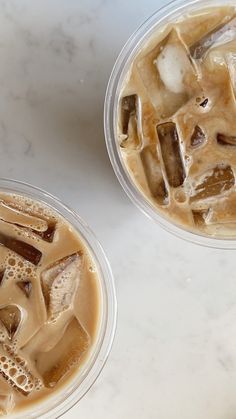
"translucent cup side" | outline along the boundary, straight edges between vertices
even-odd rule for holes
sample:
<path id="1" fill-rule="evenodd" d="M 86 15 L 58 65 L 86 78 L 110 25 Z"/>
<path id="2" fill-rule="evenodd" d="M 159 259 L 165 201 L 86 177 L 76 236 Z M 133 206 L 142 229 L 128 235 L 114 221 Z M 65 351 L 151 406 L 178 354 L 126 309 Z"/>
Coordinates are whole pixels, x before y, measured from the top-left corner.
<path id="1" fill-rule="evenodd" d="M 156 209 L 154 207 L 137 187 L 131 177 L 123 161 L 117 138 L 117 113 L 120 90 L 129 69 L 134 59 L 141 47 L 153 33 L 157 31 L 169 22 L 172 22 L 179 18 L 185 13 L 192 12 L 206 8 L 218 6 L 229 5 L 235 6 L 235 0 L 175 0 L 161 8 L 143 23 L 131 36 L 123 48 L 118 57 L 113 68 L 108 84 L 105 98 L 104 109 L 104 127 L 106 143 L 110 159 L 115 173 L 121 185 L 128 196 L 141 211 L 148 217 L 156 222 L 169 232 L 181 238 L 199 245 L 223 249 L 236 249 L 236 238 L 220 238 L 193 232 L 183 227 L 176 224 L 168 219 Z"/>
<path id="2" fill-rule="evenodd" d="M 90 355 L 80 370 L 67 385 L 48 398 L 32 405 L 30 409 L 25 409 L 9 416 L 13 419 L 31 419 L 35 418 L 52 419 L 59 418 L 76 404 L 87 392 L 96 380 L 101 372 L 110 352 L 115 334 L 117 311 L 117 305 L 114 281 L 108 261 L 100 244 L 86 223 L 82 220 L 80 216 L 52 195 L 40 189 L 25 183 L 13 180 L 5 179 L 0 179 L 0 192 L 16 194 L 22 195 L 40 202 L 50 207 L 60 215 L 64 217 L 78 232 L 89 251 L 98 271 L 99 282 L 100 302 L 101 308 L 100 315 L 99 328 L 96 341 L 94 344 Z"/>

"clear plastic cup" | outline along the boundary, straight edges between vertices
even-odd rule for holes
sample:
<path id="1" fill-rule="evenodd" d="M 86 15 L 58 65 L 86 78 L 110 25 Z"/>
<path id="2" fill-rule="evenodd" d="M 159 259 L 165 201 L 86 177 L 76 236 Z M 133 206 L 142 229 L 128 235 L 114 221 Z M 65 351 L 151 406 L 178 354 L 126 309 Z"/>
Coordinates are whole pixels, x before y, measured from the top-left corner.
<path id="1" fill-rule="evenodd" d="M 106 142 L 108 151 L 112 165 L 118 179 L 126 193 L 141 211 L 168 231 L 181 238 L 205 246 L 226 249 L 236 249 L 236 238 L 222 238 L 215 236 L 210 236 L 200 232 L 199 233 L 193 232 L 169 220 L 152 205 L 135 184 L 130 175 L 123 161 L 117 137 L 117 128 L 118 104 L 121 87 L 129 69 L 134 59 L 142 47 L 152 35 L 165 25 L 178 19 L 187 13 L 211 7 L 230 5 L 235 6 L 235 0 L 175 0 L 160 9 L 149 18 L 134 32 L 125 45 L 117 59 L 110 77 L 105 98 L 104 113 L 104 126 Z"/>
<path id="2" fill-rule="evenodd" d="M 100 244 L 88 226 L 75 212 L 49 193 L 25 183 L 6 179 L 0 179 L 0 192 L 22 195 L 45 204 L 67 220 L 78 232 L 86 247 L 90 252 L 91 256 L 94 261 L 98 271 L 100 302 L 100 314 L 99 323 L 96 340 L 91 350 L 90 354 L 78 373 L 64 386 L 49 397 L 41 400 L 33 404 L 29 409 L 25 409 L 10 415 L 11 419 L 47 418 L 54 419 L 60 417 L 76 404 L 88 391 L 98 377 L 108 357 L 114 338 L 116 324 L 117 306 L 113 276 L 108 261 Z"/>

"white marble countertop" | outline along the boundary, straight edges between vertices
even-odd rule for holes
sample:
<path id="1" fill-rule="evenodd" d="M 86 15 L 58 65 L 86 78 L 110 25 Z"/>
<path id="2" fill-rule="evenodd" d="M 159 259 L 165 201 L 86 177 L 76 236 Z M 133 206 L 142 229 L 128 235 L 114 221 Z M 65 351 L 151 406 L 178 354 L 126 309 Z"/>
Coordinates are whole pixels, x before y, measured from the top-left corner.
<path id="1" fill-rule="evenodd" d="M 106 84 L 115 58 L 124 42 L 137 26 L 165 1 L 157 0 L 134 1 L 116 0 L 51 0 L 43 1 L 21 0 L 0 0 L 0 152 L 1 158 L 0 175 L 24 180 L 46 189 L 77 209 L 93 228 L 105 249 L 113 269 L 117 288 L 119 308 L 118 329 L 113 349 L 108 362 L 99 379 L 85 398 L 64 417 L 68 419 L 236 419 L 236 272 L 233 252 L 207 249 L 183 242 L 167 233 L 143 216 L 128 199 L 115 178 L 106 151 L 103 134 L 103 103 Z"/>

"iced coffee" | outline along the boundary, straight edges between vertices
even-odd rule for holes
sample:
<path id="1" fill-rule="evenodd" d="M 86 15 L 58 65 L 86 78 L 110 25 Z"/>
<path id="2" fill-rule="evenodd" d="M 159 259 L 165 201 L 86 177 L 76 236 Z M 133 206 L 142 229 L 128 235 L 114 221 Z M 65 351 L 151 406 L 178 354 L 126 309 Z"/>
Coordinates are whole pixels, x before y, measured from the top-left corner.
<path id="1" fill-rule="evenodd" d="M 236 237 L 236 189 L 235 184 L 236 166 L 236 7 L 217 7 L 188 13 L 156 30 L 139 49 L 123 81 L 119 100 L 117 136 L 123 162 L 133 182 L 151 204 L 155 207 L 156 211 L 172 222 L 189 230 L 219 237 Z"/>
<path id="2" fill-rule="evenodd" d="M 96 338 L 99 320 L 99 282 L 97 269 L 90 253 L 77 231 L 63 217 L 46 205 L 18 195 L 0 193 L 0 416 L 17 412 L 45 399 L 67 384 L 80 370 L 88 358 Z"/>

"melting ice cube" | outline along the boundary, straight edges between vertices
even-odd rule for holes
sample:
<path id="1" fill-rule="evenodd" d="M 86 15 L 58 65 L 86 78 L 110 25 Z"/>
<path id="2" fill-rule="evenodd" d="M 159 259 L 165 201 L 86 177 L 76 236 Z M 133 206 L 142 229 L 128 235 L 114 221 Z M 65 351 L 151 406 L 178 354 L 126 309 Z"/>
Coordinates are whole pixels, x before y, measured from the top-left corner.
<path id="1" fill-rule="evenodd" d="M 8 415 L 13 409 L 15 405 L 14 398 L 13 394 L 12 393 L 10 394 L 0 394 L 0 415 Z"/>
<path id="2" fill-rule="evenodd" d="M 17 286 L 21 289 L 27 298 L 29 298 L 31 294 L 32 290 L 32 285 L 31 281 L 27 281 L 26 280 L 22 281 L 18 281 L 17 283 Z"/>
<path id="3" fill-rule="evenodd" d="M 235 95 L 236 93 L 236 53 L 227 53 L 225 57 L 225 61 L 226 61 L 230 77 L 231 83 L 234 93 Z"/>
<path id="4" fill-rule="evenodd" d="M 28 213 L 23 211 L 24 210 L 17 205 L 16 205 L 0 200 L 0 219 L 7 222 L 15 224 L 19 224 L 24 227 L 29 228 L 31 228 L 37 231 L 42 232 L 46 231 L 48 227 L 48 225 L 46 221 L 36 216 L 34 216 Z"/>
<path id="5" fill-rule="evenodd" d="M 185 78 L 189 71 L 192 71 L 192 67 L 189 59 L 185 49 L 181 45 L 167 44 L 162 50 L 158 57 L 156 61 L 156 65 L 159 72 L 160 77 L 167 89 L 176 94 L 180 93 L 184 93 L 186 89 L 185 82 Z"/>
<path id="6" fill-rule="evenodd" d="M 121 143 L 121 147 L 135 149 L 139 147 L 141 143 L 140 123 L 141 115 L 141 105 L 140 100 L 136 94 L 131 95 L 123 97 L 121 100 L 121 117 L 122 133 L 125 137 Z"/>
<path id="7" fill-rule="evenodd" d="M 19 328 L 21 321 L 22 318 L 21 311 L 16 305 L 7 305 L 7 306 L 0 308 L 0 321 L 1 323 L 5 328 L 8 334 L 9 339 L 12 341 Z"/>
<path id="8" fill-rule="evenodd" d="M 41 281 L 42 289 L 48 313 L 49 320 L 55 320 L 61 313 L 70 308 L 77 290 L 79 283 L 81 271 L 81 254 L 76 253 L 58 261 L 43 271 L 41 275 Z"/>
<path id="9" fill-rule="evenodd" d="M 4 270 L 0 270 L 0 287 L 4 279 L 5 269 Z"/>
<path id="10" fill-rule="evenodd" d="M 230 166 L 219 165 L 210 170 L 201 177 L 200 184 L 197 180 L 197 186 L 195 186 L 195 190 L 193 195 L 191 198 L 191 202 L 202 199 L 205 199 L 220 195 L 229 190 L 234 186 L 235 180 L 233 172 Z"/>
<path id="11" fill-rule="evenodd" d="M 205 210 L 193 210 L 192 213 L 195 225 L 199 227 L 204 226 L 206 221 L 206 219 L 208 215 L 209 210 L 207 209 Z"/>
<path id="12" fill-rule="evenodd" d="M 181 154 L 178 134 L 175 123 L 171 122 L 167 122 L 157 126 L 157 131 L 160 143 L 162 155 L 166 171 L 167 176 L 170 186 L 177 188 L 183 184 L 185 177 L 185 172 Z"/>
<path id="13" fill-rule="evenodd" d="M 200 146 L 205 143 L 206 137 L 202 129 L 197 125 L 195 128 L 193 133 L 191 137 L 191 146 L 194 148 L 196 148 Z"/>
<path id="14" fill-rule="evenodd" d="M 124 135 L 128 134 L 129 123 L 130 119 L 132 116 L 136 116 L 137 112 L 137 104 L 138 98 L 136 94 L 131 95 L 123 97 L 121 101 L 121 114 L 122 128 L 122 132 Z"/>
<path id="15" fill-rule="evenodd" d="M 227 22 L 228 23 L 223 23 L 218 26 L 214 29 L 205 35 L 198 41 L 190 47 L 190 52 L 191 56 L 195 59 L 201 59 L 212 46 L 217 45 L 221 45 L 229 42 L 236 38 L 236 18 L 234 18 Z"/>
<path id="16" fill-rule="evenodd" d="M 82 358 L 85 354 L 89 347 L 90 341 L 89 335 L 88 335 L 76 318 L 73 318 L 67 327 L 61 339 L 54 348 L 47 352 L 40 352 L 36 358 L 36 367 L 42 378 L 45 386 L 51 388 L 55 386 L 66 374 L 72 367 L 78 367 Z"/>
<path id="17" fill-rule="evenodd" d="M 176 30 L 173 29 L 155 48 L 139 60 L 137 64 L 137 68 L 152 104 L 157 109 L 159 114 L 163 117 L 168 117 L 172 115 L 186 103 L 192 95 L 198 85 L 197 74 L 186 47 Z"/>
<path id="18" fill-rule="evenodd" d="M 0 244 L 4 246 L 18 254 L 28 261 L 35 265 L 38 265 L 41 259 L 42 255 L 42 253 L 37 249 L 31 245 L 25 242 L 6 235 L 0 232 Z"/>
<path id="19" fill-rule="evenodd" d="M 218 144 L 223 145 L 236 146 L 236 136 L 227 135 L 219 133 L 218 135 L 217 133 L 217 140 Z"/>
<path id="20" fill-rule="evenodd" d="M 55 222 L 49 222 L 36 216 L 31 215 L 19 208 L 19 206 L 14 207 L 13 205 L 0 200 L 0 219 L 7 223 L 12 224 L 29 231 L 33 232 L 44 240 L 52 243 L 56 227 Z"/>
<path id="21" fill-rule="evenodd" d="M 158 158 L 156 147 L 147 146 L 142 150 L 141 154 L 141 158 L 144 170 L 150 190 L 154 198 L 158 200 L 161 205 L 167 203 L 168 194 L 163 177 L 162 171 L 160 165 L 160 161 Z"/>

